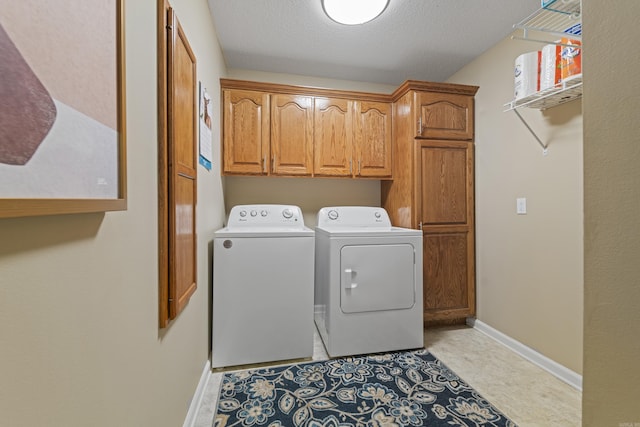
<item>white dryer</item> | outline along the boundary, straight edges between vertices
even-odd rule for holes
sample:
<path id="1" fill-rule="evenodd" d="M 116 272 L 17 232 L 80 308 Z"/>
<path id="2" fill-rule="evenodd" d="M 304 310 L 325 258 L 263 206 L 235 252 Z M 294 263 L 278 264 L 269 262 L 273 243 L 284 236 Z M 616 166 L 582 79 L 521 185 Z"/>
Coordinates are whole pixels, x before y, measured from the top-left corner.
<path id="1" fill-rule="evenodd" d="M 304 225 L 302 213 L 299 207 L 287 205 L 239 205 L 232 208 L 226 227 L 215 232 L 213 254 L 212 347 L 211 364 L 213 368 L 312 357 L 314 329 L 313 315 L 314 263 L 314 231 Z"/>
<path id="2" fill-rule="evenodd" d="M 318 212 L 315 245 L 315 322 L 322 340 L 330 357 L 411 349 L 423 347 L 422 234 L 419 230 L 393 227 L 386 211 L 378 207 L 343 206 L 323 208 Z"/>

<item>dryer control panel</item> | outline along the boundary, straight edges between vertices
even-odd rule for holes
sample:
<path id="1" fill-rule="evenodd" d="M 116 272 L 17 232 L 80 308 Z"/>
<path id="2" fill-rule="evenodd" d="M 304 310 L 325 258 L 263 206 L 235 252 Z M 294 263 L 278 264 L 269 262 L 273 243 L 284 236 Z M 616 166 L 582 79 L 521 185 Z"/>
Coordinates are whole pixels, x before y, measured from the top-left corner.
<path id="1" fill-rule="evenodd" d="M 388 214 L 384 208 L 378 207 L 352 206 L 339 206 L 335 207 L 324 207 L 318 212 L 317 219 L 317 227 L 348 227 L 387 228 L 391 227 L 391 223 Z"/>
<path id="2" fill-rule="evenodd" d="M 258 205 L 238 205 L 233 207 L 230 212 L 226 228 L 251 227 L 257 228 L 262 227 L 278 227 L 297 228 L 304 229 L 305 227 L 301 209 L 298 206 L 290 205 L 260 204 Z"/>

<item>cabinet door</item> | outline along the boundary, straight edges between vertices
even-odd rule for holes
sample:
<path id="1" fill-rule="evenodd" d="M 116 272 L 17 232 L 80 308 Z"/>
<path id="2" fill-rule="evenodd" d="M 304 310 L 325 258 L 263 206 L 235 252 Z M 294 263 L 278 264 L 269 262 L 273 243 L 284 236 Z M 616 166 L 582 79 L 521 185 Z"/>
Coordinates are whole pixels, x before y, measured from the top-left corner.
<path id="1" fill-rule="evenodd" d="M 168 240 L 169 248 L 168 263 L 169 281 L 168 285 L 169 307 L 169 319 L 175 318 L 184 308 L 197 287 L 197 241 L 196 218 L 197 186 L 197 122 L 198 118 L 197 107 L 197 90 L 196 59 L 184 32 L 172 8 L 168 7 L 168 21 L 171 22 L 168 49 L 168 165 L 168 193 L 169 201 L 168 224 Z"/>
<path id="2" fill-rule="evenodd" d="M 315 98 L 314 121 L 314 174 L 318 176 L 352 176 L 353 170 L 352 154 L 353 146 L 353 102 L 345 99 L 329 98 Z"/>
<path id="3" fill-rule="evenodd" d="M 271 173 L 277 175 L 311 175 L 313 168 L 313 98 L 308 96 L 276 94 L 271 96 Z"/>
<path id="4" fill-rule="evenodd" d="M 424 321 L 454 319 L 475 315 L 475 270 L 474 223 L 473 144 L 463 141 L 418 141 L 418 169 L 417 182 L 420 225 L 423 231 L 423 281 Z"/>
<path id="5" fill-rule="evenodd" d="M 269 142 L 270 130 L 269 117 L 269 94 L 263 92 L 240 90 L 223 90 L 224 111 L 223 140 L 223 173 L 254 174 L 268 174 Z"/>
<path id="6" fill-rule="evenodd" d="M 473 271 L 473 261 L 468 260 L 469 254 L 472 250 L 472 240 L 468 231 L 456 230 L 424 230 L 423 241 L 423 316 L 425 321 L 433 321 L 459 319 L 473 316 L 475 312 L 475 302 L 474 281 L 470 276 Z"/>
<path id="7" fill-rule="evenodd" d="M 391 103 L 358 101 L 355 105 L 355 143 L 356 149 L 355 157 L 357 164 L 355 175 L 365 177 L 391 177 L 392 173 L 391 168 Z"/>
<path id="8" fill-rule="evenodd" d="M 472 96 L 431 92 L 415 92 L 416 114 L 416 138 L 427 138 L 465 140 L 472 140 L 474 135 L 473 106 L 474 99 Z"/>

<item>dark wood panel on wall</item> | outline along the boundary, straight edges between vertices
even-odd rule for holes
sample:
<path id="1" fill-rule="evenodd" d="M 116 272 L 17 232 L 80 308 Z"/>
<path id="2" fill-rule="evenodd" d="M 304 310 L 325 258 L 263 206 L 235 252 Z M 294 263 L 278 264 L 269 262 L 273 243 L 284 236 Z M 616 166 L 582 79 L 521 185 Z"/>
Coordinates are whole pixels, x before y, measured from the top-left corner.
<path id="1" fill-rule="evenodd" d="M 157 22 L 158 68 L 158 242 L 159 282 L 158 287 L 159 327 L 164 328 L 183 310 L 197 286 L 197 245 L 196 222 L 197 172 L 197 90 L 196 59 L 183 30 L 169 3 L 165 0 L 159 0 Z"/>

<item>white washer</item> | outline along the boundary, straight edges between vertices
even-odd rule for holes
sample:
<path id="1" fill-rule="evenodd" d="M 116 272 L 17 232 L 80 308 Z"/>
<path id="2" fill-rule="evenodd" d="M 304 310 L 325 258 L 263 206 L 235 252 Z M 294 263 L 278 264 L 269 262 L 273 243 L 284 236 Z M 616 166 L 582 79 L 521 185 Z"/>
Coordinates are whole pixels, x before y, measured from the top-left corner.
<path id="1" fill-rule="evenodd" d="M 288 205 L 240 205 L 232 208 L 226 227 L 215 232 L 213 254 L 212 353 L 211 366 L 215 368 L 292 359 L 309 358 L 313 355 L 313 309 L 314 231 L 305 226 L 300 207 Z"/>
<path id="2" fill-rule="evenodd" d="M 348 207 L 325 207 L 318 212 L 316 234 L 315 293 L 315 322 L 328 354 L 332 357 L 410 349 L 423 347 L 422 231 L 391 226 L 387 212 L 381 207 Z"/>

